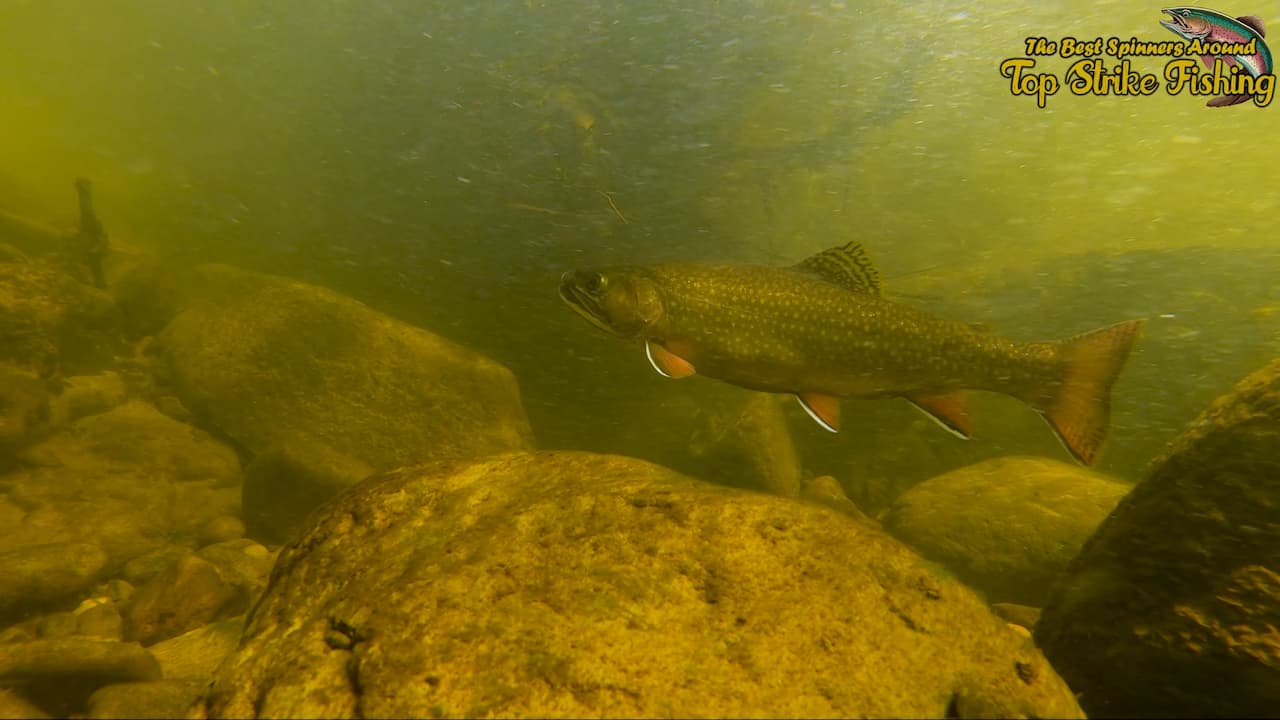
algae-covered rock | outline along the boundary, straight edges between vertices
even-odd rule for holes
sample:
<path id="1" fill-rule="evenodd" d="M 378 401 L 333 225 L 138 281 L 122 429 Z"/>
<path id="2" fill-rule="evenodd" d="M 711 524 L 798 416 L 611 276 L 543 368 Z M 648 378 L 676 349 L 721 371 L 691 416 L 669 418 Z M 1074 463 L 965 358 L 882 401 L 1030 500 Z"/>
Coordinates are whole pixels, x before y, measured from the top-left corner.
<path id="1" fill-rule="evenodd" d="M 256 598 L 265 586 L 276 556 L 264 546 L 248 538 L 242 538 L 206 546 L 198 552 L 198 556 L 214 565 L 223 579 L 248 598 Z"/>
<path id="2" fill-rule="evenodd" d="M 244 615 L 223 620 L 195 629 L 176 637 L 152 645 L 148 649 L 160 664 L 165 679 L 188 679 L 201 680 L 207 683 L 225 657 L 236 648 L 244 625 Z"/>
<path id="3" fill-rule="evenodd" d="M 59 369 L 67 373 L 96 370 L 106 365 L 123 346 L 120 316 L 110 296 L 44 263 L 0 263 L 0 360 L 37 370 L 45 376 Z"/>
<path id="4" fill-rule="evenodd" d="M 244 537 L 246 530 L 244 523 L 239 517 L 232 515 L 221 515 L 210 520 L 200 527 L 196 540 L 199 545 L 204 546 L 236 540 Z"/>
<path id="5" fill-rule="evenodd" d="M 34 441 L 45 427 L 50 415 L 47 383 L 32 372 L 5 362 L 0 362 L 0 472 L 12 464 L 13 453 Z"/>
<path id="6" fill-rule="evenodd" d="M 1029 630 L 1033 630 L 1038 622 L 1041 611 L 1039 608 L 1012 603 L 993 603 L 991 607 L 996 614 L 1010 623 L 1021 626 Z"/>
<path id="7" fill-rule="evenodd" d="M 441 337 L 382 315 L 357 301 L 324 288 L 287 279 L 214 265 L 199 268 L 205 287 L 234 287 L 236 292 L 214 291 L 211 298 L 191 300 L 158 338 L 179 398 L 201 419 L 254 454 L 304 433 L 379 470 L 444 457 L 469 457 L 530 447 L 532 437 L 514 376 L 505 367 Z"/>
<path id="8" fill-rule="evenodd" d="M 106 719 L 111 718 L 186 718 L 195 717 L 204 691 L 204 684 L 196 681 L 167 679 L 145 682 L 119 683 L 98 688 L 88 699 L 89 715 L 94 718 Z"/>
<path id="9" fill-rule="evenodd" d="M 210 288 L 200 287 L 200 276 L 188 268 L 171 267 L 157 262 L 144 260 L 134 264 L 112 284 L 111 289 L 124 321 L 124 326 L 131 337 L 138 338 L 159 333 L 170 320 L 179 312 L 190 298 L 202 292 L 208 292 Z"/>
<path id="10" fill-rule="evenodd" d="M 68 599 L 85 590 L 101 575 L 108 560 L 106 553 L 94 544 L 70 542 L 56 542 L 22 546 L 0 552 L 0 621 L 7 620 L 50 604 Z"/>
<path id="11" fill-rule="evenodd" d="M 7 643 L 0 652 L 0 686 L 15 687 L 27 698 L 50 714 L 63 717 L 83 710 L 91 693 L 99 687 L 115 683 L 160 680 L 160 666 L 151 654 L 135 643 L 125 643 L 82 638 L 60 638 Z"/>
<path id="12" fill-rule="evenodd" d="M 1093 714 L 1115 716 L 1275 716 L 1280 707 L 1280 452 L 1280 362 L 1275 362 L 1244 379 L 1227 395 L 1217 400 L 1153 463 L 1146 478 L 1127 495 L 1092 536 L 1055 589 L 1036 627 L 1036 639 Z"/>
<path id="13" fill-rule="evenodd" d="M 147 645 L 174 637 L 219 619 L 243 613 L 248 603 L 248 592 L 223 574 L 213 563 L 201 557 L 189 556 L 181 560 L 140 587 L 125 618 L 125 637 Z"/>
<path id="14" fill-rule="evenodd" d="M 39 718 L 48 718 L 52 716 L 30 701 L 20 693 L 11 689 L 0 687 L 0 718 L 22 718 L 28 720 L 33 720 Z"/>
<path id="15" fill-rule="evenodd" d="M 124 634 L 123 619 L 117 603 L 105 598 L 89 598 L 84 601 L 74 614 L 76 621 L 76 635 L 108 640 L 121 641 Z"/>
<path id="16" fill-rule="evenodd" d="M 0 263 L 24 263 L 29 262 L 29 258 L 20 250 L 12 245 L 4 242 L 0 242 Z"/>
<path id="17" fill-rule="evenodd" d="M 105 372 L 98 375 L 69 377 L 64 380 L 62 391 L 51 403 L 51 422 L 58 427 L 86 416 L 101 413 L 123 404 L 126 399 L 127 392 L 124 380 L 118 372 Z"/>
<path id="18" fill-rule="evenodd" d="M 192 550 L 186 547 L 177 545 L 165 545 L 148 551 L 129 560 L 118 570 L 117 575 L 122 579 L 135 586 L 144 584 L 152 578 L 169 569 L 185 558 L 193 554 Z"/>
<path id="19" fill-rule="evenodd" d="M 218 516 L 240 513 L 240 464 L 235 452 L 199 429 L 167 418 L 148 404 L 134 400 L 104 413 L 82 418 L 21 454 L 25 467 L 0 479 L 0 515 L 13 515 L 0 529 L 0 551 L 51 542 L 91 542 L 107 552 L 110 570 L 139 555 L 170 542 L 193 542 L 206 522 Z"/>
<path id="20" fill-rule="evenodd" d="M 302 534 L 282 552 L 262 600 L 250 614 L 241 645 L 218 670 L 206 705 L 210 716 L 825 716 L 1080 716 L 1074 698 L 1035 648 L 1012 632 L 968 588 L 935 574 L 927 563 L 874 527 L 815 505 L 703 483 L 635 459 L 575 452 L 504 454 L 476 464 L 433 463 L 373 477 L 322 507 Z"/>
<path id="21" fill-rule="evenodd" d="M 273 543 L 285 543 L 311 513 L 325 501 L 373 474 L 375 469 L 365 462 L 334 449 L 326 443 L 304 434 L 299 434 L 256 455 L 246 468 L 242 499 L 246 528 L 252 536 Z"/>
<path id="22" fill-rule="evenodd" d="M 919 484 L 901 495 L 883 518 L 884 528 L 929 558 L 944 564 L 965 582 L 985 593 L 990 601 L 1042 606 L 1052 583 L 1067 566 L 1088 537 L 1129 489 L 1128 485 L 1080 467 L 1040 458 L 1010 457 L 989 460 L 949 472 Z"/>
<path id="23" fill-rule="evenodd" d="M 840 483 L 833 477 L 828 475 L 811 478 L 803 483 L 800 493 L 800 498 L 823 505 L 842 513 L 861 520 L 868 520 L 867 516 L 849 499 Z"/>

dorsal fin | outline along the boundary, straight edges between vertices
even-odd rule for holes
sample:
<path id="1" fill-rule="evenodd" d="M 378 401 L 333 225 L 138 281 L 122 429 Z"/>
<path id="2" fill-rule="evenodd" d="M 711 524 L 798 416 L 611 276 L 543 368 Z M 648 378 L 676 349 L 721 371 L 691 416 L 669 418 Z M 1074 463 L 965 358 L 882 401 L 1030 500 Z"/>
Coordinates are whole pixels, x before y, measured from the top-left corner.
<path id="1" fill-rule="evenodd" d="M 1259 16 L 1253 15 L 1248 15 L 1235 18 L 1240 22 L 1248 26 L 1257 32 L 1260 37 L 1265 37 L 1265 31 L 1263 21 Z"/>
<path id="2" fill-rule="evenodd" d="M 794 270 L 814 275 L 836 285 L 858 293 L 880 294 L 880 282 L 879 273 L 860 244 L 856 242 L 850 242 L 843 246 L 831 248 L 807 258 L 793 266 Z"/>

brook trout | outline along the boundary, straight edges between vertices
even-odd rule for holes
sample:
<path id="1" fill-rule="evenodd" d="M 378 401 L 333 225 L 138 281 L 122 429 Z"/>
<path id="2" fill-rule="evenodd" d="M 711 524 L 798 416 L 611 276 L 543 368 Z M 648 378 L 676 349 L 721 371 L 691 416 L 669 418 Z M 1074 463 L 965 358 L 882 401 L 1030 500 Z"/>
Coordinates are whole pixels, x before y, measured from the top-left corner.
<path id="1" fill-rule="evenodd" d="M 665 377 L 682 378 L 700 374 L 755 391 L 794 394 L 811 417 L 830 432 L 840 428 L 840 397 L 904 397 L 957 436 L 970 437 L 971 427 L 965 390 L 995 391 L 1019 398 L 1038 411 L 1048 422 L 1070 453 L 1083 464 L 1094 465 L 1108 430 L 1111 390 L 1144 323 L 1140 320 L 1124 322 L 1058 342 L 1019 343 L 882 298 L 878 273 L 859 244 L 852 243 L 817 254 L 792 267 L 677 264 L 565 272 L 559 293 L 567 304 L 595 326 L 621 338 L 642 341 L 651 366 Z"/>

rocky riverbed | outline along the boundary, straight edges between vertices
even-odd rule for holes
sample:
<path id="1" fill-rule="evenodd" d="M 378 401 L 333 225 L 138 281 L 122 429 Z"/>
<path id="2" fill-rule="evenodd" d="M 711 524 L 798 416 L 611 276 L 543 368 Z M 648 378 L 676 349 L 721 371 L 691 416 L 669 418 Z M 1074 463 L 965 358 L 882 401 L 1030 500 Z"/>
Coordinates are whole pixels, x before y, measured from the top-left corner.
<path id="1" fill-rule="evenodd" d="M 515 376 L 499 362 L 319 286 L 221 265 L 169 268 L 135 258 L 109 263 L 108 288 L 100 291 L 42 258 L 0 251 L 0 612 L 0 716 L 163 717 L 374 716 L 786 716 L 1051 717 L 1160 714 L 1178 708 L 1256 715 L 1280 703 L 1276 571 L 1280 548 L 1276 522 L 1274 365 L 1255 374 L 1208 410 L 1149 469 L 1137 486 L 1073 466 L 1033 457 L 1001 457 L 953 469 L 897 494 L 872 518 L 856 506 L 840 479 L 812 472 L 779 399 L 745 392 L 700 411 L 688 444 L 671 453 L 677 469 L 622 455 L 538 449 Z M 1230 700 L 1196 677 L 1231 685 Z"/>

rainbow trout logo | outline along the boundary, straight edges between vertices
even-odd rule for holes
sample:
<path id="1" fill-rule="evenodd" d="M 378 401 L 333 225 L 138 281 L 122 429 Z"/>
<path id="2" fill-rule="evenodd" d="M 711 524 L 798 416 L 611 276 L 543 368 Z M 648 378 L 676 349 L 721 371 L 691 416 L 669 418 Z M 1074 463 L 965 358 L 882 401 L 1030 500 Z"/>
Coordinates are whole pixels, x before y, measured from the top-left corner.
<path id="1" fill-rule="evenodd" d="M 1216 11 L 1193 7 L 1174 7 L 1161 10 L 1170 18 L 1159 22 L 1162 26 L 1191 43 L 1190 52 L 1197 54 L 1210 72 L 1206 74 L 1190 72 L 1195 69 L 1194 60 L 1175 60 L 1166 67 L 1166 76 L 1170 81 L 1197 85 L 1196 90 L 1224 93 L 1206 102 L 1209 107 L 1226 107 L 1252 99 L 1261 106 L 1263 97 L 1269 101 L 1275 81 L 1273 57 L 1265 41 L 1265 30 L 1261 18 L 1252 15 L 1235 18 Z M 1197 48 L 1209 51 L 1202 54 L 1196 52 Z"/>
<path id="2" fill-rule="evenodd" d="M 1164 7 L 1159 24 L 1179 37 L 1175 40 L 1153 41 L 1100 36 L 1095 38 L 1062 37 L 1056 40 L 1041 36 L 1025 37 L 1025 57 L 1007 58 L 1000 63 L 999 74 L 1008 80 L 1012 96 L 1032 96 L 1039 108 L 1045 108 L 1049 99 L 1065 88 L 1077 96 L 1151 96 L 1163 88 L 1170 95 L 1185 94 L 1210 97 L 1208 107 L 1235 106 L 1251 99 L 1257 107 L 1269 107 L 1274 97 L 1276 78 L 1272 53 L 1265 41 L 1263 21 L 1257 16 L 1232 17 L 1217 11 L 1194 7 Z M 1037 71 L 1037 59 L 1055 56 L 1071 61 L 1064 74 Z M 1141 71 L 1132 58 L 1168 56 L 1162 74 Z"/>

